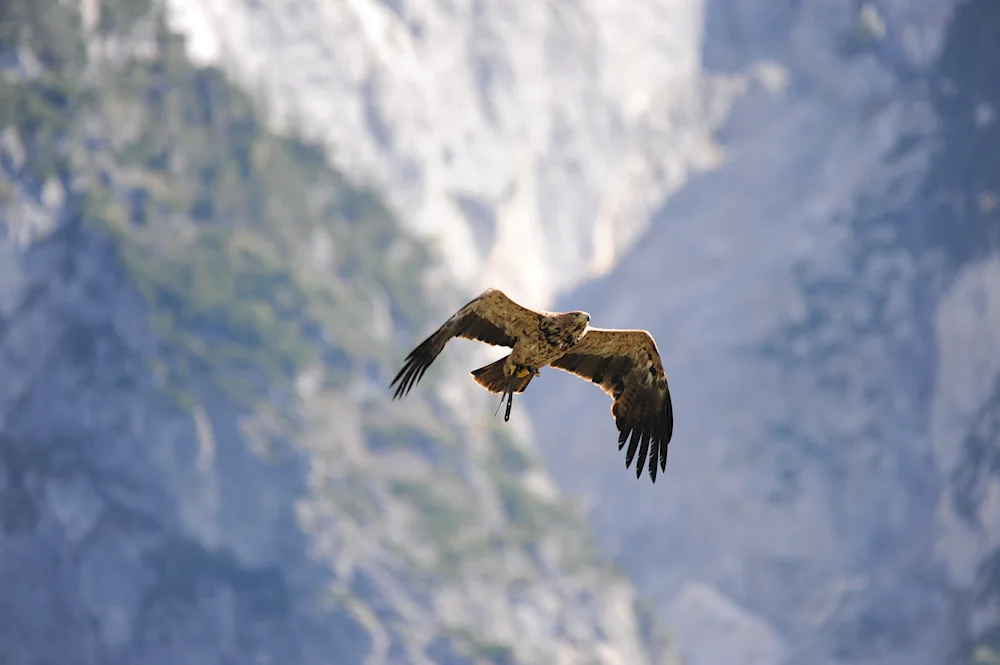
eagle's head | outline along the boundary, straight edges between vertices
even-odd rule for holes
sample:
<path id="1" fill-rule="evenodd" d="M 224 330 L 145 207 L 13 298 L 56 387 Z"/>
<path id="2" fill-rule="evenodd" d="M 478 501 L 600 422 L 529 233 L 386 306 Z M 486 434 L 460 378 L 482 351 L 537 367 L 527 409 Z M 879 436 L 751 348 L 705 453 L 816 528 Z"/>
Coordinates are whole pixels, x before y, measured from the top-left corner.
<path id="1" fill-rule="evenodd" d="M 551 325 L 550 332 L 555 334 L 558 339 L 560 344 L 567 347 L 575 344 L 582 338 L 586 331 L 590 320 L 590 315 L 582 311 L 572 311 L 553 315 L 549 321 Z"/>
<path id="2" fill-rule="evenodd" d="M 570 313 L 572 316 L 572 329 L 576 332 L 578 336 L 582 336 L 590 322 L 590 317 L 589 313 L 582 311 L 575 311 Z"/>

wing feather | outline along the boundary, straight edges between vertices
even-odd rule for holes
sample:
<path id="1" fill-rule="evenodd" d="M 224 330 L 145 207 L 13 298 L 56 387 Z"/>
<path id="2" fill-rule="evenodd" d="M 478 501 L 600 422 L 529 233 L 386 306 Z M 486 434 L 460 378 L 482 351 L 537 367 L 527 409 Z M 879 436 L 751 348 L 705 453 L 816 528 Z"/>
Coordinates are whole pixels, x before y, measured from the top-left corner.
<path id="1" fill-rule="evenodd" d="M 512 300 L 500 290 L 491 288 L 483 292 L 460 309 L 409 354 L 390 386 L 397 386 L 392 399 L 403 397 L 418 382 L 449 341 L 457 337 L 486 343 L 490 345 L 512 347 L 530 324 L 536 322 L 540 313 L 522 306 Z"/>
<path id="2" fill-rule="evenodd" d="M 628 442 L 626 453 L 626 469 L 636 460 L 636 477 L 640 477 L 648 459 L 648 473 L 653 483 L 656 479 L 658 465 L 660 471 L 665 471 L 668 445 L 672 437 L 673 415 L 669 386 L 655 342 L 646 330 L 622 330 L 590 328 L 572 350 L 549 365 L 592 381 L 613 398 L 611 410 L 619 433 L 619 451 Z"/>

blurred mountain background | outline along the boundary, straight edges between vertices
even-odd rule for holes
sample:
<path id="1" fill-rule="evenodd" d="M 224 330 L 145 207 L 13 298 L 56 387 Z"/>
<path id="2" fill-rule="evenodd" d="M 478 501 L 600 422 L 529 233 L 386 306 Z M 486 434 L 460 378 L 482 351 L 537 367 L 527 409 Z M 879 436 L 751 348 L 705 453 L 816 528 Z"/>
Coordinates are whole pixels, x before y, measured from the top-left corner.
<path id="1" fill-rule="evenodd" d="M 736 665 L 1000 665 L 1000 102 L 1000 5 L 993 0 L 658 0 L 649 3 L 379 0 L 3 0 L 0 20 L 0 665 L 202 663 Z M 405 401 L 390 403 L 387 384 L 411 347 L 485 286 L 498 286 L 529 307 L 588 310 L 597 326 L 648 328 L 656 338 L 671 382 L 677 423 L 666 472 L 654 486 L 625 469 L 605 394 L 569 375 L 545 369 L 505 424 L 466 372 L 502 352 L 455 341 Z"/>

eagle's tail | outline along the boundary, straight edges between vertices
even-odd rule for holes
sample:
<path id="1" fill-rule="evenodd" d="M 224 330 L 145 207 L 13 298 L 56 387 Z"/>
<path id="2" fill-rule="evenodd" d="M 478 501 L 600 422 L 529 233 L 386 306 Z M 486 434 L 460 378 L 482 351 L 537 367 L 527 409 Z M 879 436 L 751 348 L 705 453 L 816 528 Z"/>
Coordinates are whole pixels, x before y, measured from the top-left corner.
<path id="1" fill-rule="evenodd" d="M 498 361 L 472 371 L 473 378 L 480 386 L 493 393 L 503 393 L 509 388 L 515 393 L 522 393 L 535 374 L 529 374 L 523 378 L 504 376 L 503 366 L 509 356 L 505 356 Z"/>

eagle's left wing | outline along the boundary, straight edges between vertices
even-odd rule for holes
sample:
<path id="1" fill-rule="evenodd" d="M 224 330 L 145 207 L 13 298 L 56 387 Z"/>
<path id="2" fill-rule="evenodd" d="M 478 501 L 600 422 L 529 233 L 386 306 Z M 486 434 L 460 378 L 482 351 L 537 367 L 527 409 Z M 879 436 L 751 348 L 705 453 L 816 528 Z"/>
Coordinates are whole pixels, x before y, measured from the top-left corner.
<path id="1" fill-rule="evenodd" d="M 579 342 L 567 353 L 549 365 L 585 378 L 597 384 L 614 399 L 611 409 L 619 432 L 619 451 L 632 435 L 626 455 L 626 467 L 629 468 L 637 450 L 636 477 L 640 477 L 649 452 L 649 473 L 651 480 L 655 482 L 658 462 L 661 471 L 665 471 L 668 444 L 672 437 L 673 423 L 672 403 L 668 383 L 654 339 L 646 330 L 621 330 L 589 328 Z"/>
<path id="2" fill-rule="evenodd" d="M 483 342 L 490 345 L 512 347 L 525 330 L 537 323 L 540 312 L 523 307 L 498 289 L 489 288 L 456 312 L 436 331 L 411 351 L 390 386 L 396 386 L 393 399 L 401 398 L 416 384 L 441 352 L 450 339 L 459 338 Z"/>

